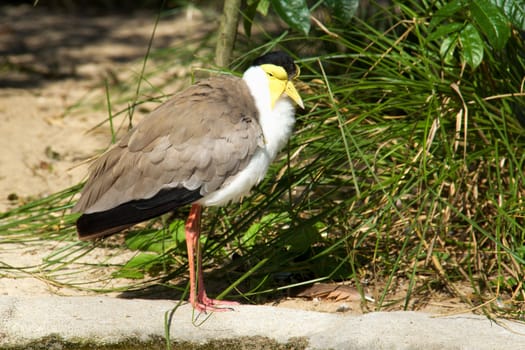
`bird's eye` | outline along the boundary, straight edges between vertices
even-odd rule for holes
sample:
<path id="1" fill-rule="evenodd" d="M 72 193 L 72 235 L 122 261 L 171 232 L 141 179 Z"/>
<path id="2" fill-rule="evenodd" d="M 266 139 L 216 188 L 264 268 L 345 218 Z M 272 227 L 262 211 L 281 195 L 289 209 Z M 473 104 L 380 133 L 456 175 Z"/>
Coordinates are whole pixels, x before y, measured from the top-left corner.
<path id="1" fill-rule="evenodd" d="M 273 73 L 268 73 L 269 76 L 272 77 L 274 76 Z"/>

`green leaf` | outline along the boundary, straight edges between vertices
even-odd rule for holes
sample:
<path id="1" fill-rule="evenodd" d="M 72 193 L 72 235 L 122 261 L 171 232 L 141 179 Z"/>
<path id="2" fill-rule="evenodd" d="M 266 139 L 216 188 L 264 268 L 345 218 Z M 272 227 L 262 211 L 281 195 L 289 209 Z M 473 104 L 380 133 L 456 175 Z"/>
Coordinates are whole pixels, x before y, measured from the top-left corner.
<path id="1" fill-rule="evenodd" d="M 504 13 L 514 26 L 522 30 L 525 30 L 525 2 L 518 0 L 491 0 L 492 3 L 498 7 L 503 10 Z"/>
<path id="2" fill-rule="evenodd" d="M 325 0 L 324 3 L 330 10 L 332 14 L 332 16 L 340 20 L 345 24 L 350 23 L 356 12 L 359 4 L 359 0 Z"/>
<path id="3" fill-rule="evenodd" d="M 480 35 L 477 29 L 473 25 L 469 24 L 461 31 L 459 36 L 462 47 L 461 53 L 464 61 L 470 66 L 474 69 L 482 62 L 483 58 L 484 49 L 483 44 L 483 40 Z"/>
<path id="4" fill-rule="evenodd" d="M 267 16 L 270 4 L 270 0 L 261 0 L 259 1 L 256 9 L 258 13 L 259 13 L 263 16 Z"/>
<path id="5" fill-rule="evenodd" d="M 455 49 L 456 49 L 458 42 L 458 34 L 453 34 L 455 35 L 451 35 L 444 38 L 442 43 L 440 47 L 440 54 L 445 64 L 449 64 L 453 61 Z"/>
<path id="6" fill-rule="evenodd" d="M 499 50 L 503 49 L 509 38 L 511 33 L 508 19 L 500 8 L 495 5 L 488 0 L 473 0 L 470 5 L 470 9 L 475 23 L 480 31 L 486 36 L 491 46 L 496 49 Z"/>
<path id="7" fill-rule="evenodd" d="M 169 231 L 173 233 L 171 239 L 179 244 L 180 244 L 185 241 L 185 222 L 182 220 L 174 220 L 174 221 L 170 223 Z"/>
<path id="8" fill-rule="evenodd" d="M 158 255 L 149 253 L 140 253 L 131 259 L 118 271 L 113 274 L 114 277 L 135 279 L 139 279 L 144 278 L 144 271 L 147 271 L 149 268 L 157 263 Z"/>
<path id="9" fill-rule="evenodd" d="M 185 246 L 181 244 L 185 239 L 184 220 L 175 220 L 170 223 L 169 232 L 171 232 L 171 236 L 166 234 L 166 231 L 162 230 L 140 230 L 129 232 L 126 236 L 126 245 L 129 249 L 136 250 L 155 252 L 159 254 L 179 246 Z"/>
<path id="10" fill-rule="evenodd" d="M 430 33 L 427 38 L 428 41 L 438 40 L 443 39 L 449 36 L 453 33 L 459 33 L 464 26 L 464 23 L 454 22 L 450 23 L 439 26 L 436 30 Z"/>
<path id="11" fill-rule="evenodd" d="M 251 28 L 257 12 L 264 16 L 268 15 L 268 11 L 270 4 L 270 0 L 252 0 L 247 2 L 246 8 L 243 13 L 244 14 L 243 19 L 243 26 L 247 37 L 251 37 Z"/>
<path id="12" fill-rule="evenodd" d="M 253 3 L 248 3 L 243 13 L 244 14 L 243 19 L 243 25 L 246 36 L 249 37 L 251 36 L 251 29 L 256 13 L 256 11 L 258 3 L 256 2 L 251 2 Z"/>
<path id="13" fill-rule="evenodd" d="M 294 234 L 289 236 L 291 238 L 287 240 L 288 249 L 298 253 L 302 253 L 313 247 L 311 246 L 318 242 L 322 240 L 318 230 L 324 226 L 321 222 L 317 222 L 312 225 L 312 223 L 307 221 L 302 223 L 293 229 Z"/>
<path id="14" fill-rule="evenodd" d="M 126 245 L 129 249 L 136 250 L 142 250 L 144 251 L 149 249 L 150 245 L 156 241 L 159 232 L 157 230 L 149 231 L 134 231 L 127 234 L 125 241 Z"/>
<path id="15" fill-rule="evenodd" d="M 254 246 L 258 237 L 262 230 L 266 229 L 271 227 L 273 222 L 277 220 L 285 220 L 289 217 L 287 213 L 271 213 L 264 216 L 258 221 L 252 224 L 244 234 L 241 240 L 241 244 L 246 247 L 250 247 Z"/>
<path id="16" fill-rule="evenodd" d="M 516 248 L 516 253 L 520 255 L 519 256 L 525 259 L 525 245 L 523 245 Z"/>
<path id="17" fill-rule="evenodd" d="M 434 13 L 430 22 L 430 28 L 435 27 L 439 23 L 444 20 L 449 19 L 462 9 L 466 7 L 467 4 L 465 0 L 457 0 L 449 2 L 440 8 Z"/>
<path id="18" fill-rule="evenodd" d="M 303 32 L 304 34 L 308 34 L 310 27 L 310 12 L 307 5 L 306 0 L 272 0 L 271 2 L 274 10 L 290 27 L 296 30 Z"/>

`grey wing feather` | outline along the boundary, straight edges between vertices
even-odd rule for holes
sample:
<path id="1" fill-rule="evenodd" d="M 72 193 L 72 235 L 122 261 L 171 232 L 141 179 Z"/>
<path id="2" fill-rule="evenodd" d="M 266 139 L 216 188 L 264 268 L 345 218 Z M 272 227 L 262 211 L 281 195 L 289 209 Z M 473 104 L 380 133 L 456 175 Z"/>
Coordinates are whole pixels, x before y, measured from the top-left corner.
<path id="1" fill-rule="evenodd" d="M 263 135 L 258 119 L 258 113 L 247 86 L 241 78 L 225 76 L 208 79 L 195 85 L 180 93 L 162 105 L 151 113 L 117 144 L 100 157 L 90 168 L 91 174 L 73 211 L 91 213 L 110 209 L 130 201 L 150 198 L 165 188 L 183 187 L 192 190 L 200 189 L 200 193 L 204 196 L 220 188 L 226 179 L 244 168 L 258 148 L 263 146 Z"/>

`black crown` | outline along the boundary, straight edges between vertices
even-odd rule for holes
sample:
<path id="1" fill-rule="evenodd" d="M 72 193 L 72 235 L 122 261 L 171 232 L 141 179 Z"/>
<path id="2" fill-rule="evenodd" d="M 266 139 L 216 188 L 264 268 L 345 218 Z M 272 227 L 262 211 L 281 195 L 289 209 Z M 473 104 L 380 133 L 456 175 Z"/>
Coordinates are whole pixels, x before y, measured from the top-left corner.
<path id="1" fill-rule="evenodd" d="M 282 51 L 274 51 L 266 54 L 254 60 L 253 65 L 258 66 L 264 64 L 271 64 L 283 67 L 288 75 L 289 79 L 296 77 L 297 73 L 297 67 L 292 57 L 286 53 Z"/>

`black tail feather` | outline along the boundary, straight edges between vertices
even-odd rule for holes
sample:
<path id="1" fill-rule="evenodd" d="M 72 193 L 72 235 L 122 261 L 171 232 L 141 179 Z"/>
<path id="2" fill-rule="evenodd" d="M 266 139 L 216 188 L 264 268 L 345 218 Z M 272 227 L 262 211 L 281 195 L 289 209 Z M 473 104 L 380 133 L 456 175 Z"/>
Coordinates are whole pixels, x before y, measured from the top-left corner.
<path id="1" fill-rule="evenodd" d="M 157 195 L 148 199 L 130 201 L 122 204 L 114 208 L 104 211 L 84 214 L 78 219 L 76 224 L 78 235 L 81 240 L 89 240 L 110 235 L 116 233 L 143 221 L 145 221 L 171 211 L 178 207 L 194 202 L 202 197 L 199 190 L 190 190 L 183 188 L 174 188 L 160 191 Z"/>

